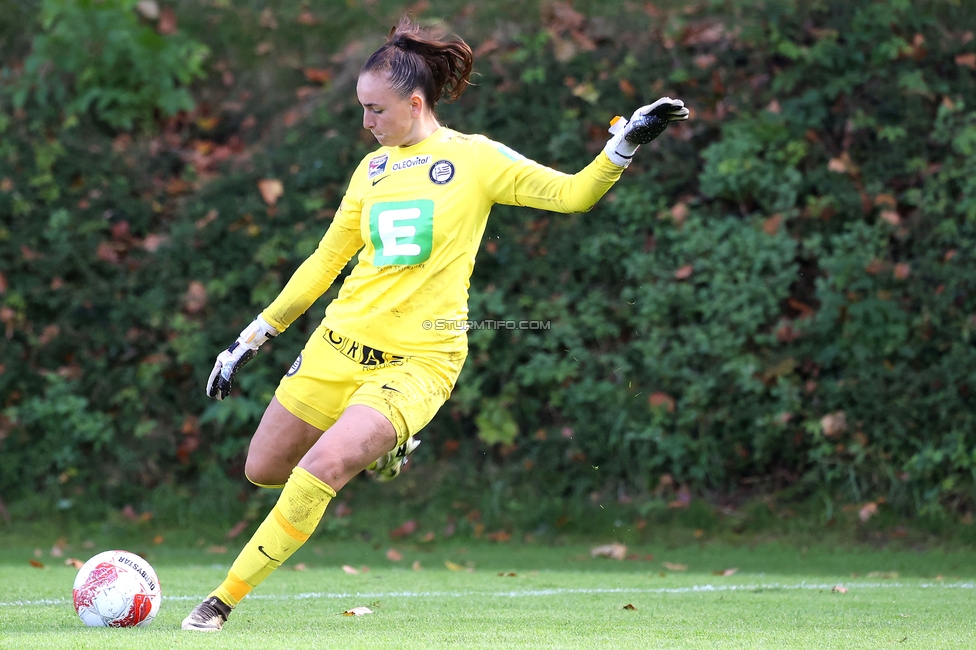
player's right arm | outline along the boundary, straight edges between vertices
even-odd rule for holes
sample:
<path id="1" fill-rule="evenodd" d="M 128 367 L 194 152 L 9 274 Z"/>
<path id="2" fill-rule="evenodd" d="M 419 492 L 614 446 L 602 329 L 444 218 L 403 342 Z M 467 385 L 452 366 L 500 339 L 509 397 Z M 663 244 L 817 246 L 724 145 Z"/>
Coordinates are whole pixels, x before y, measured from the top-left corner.
<path id="1" fill-rule="evenodd" d="M 361 235 L 360 226 L 361 204 L 346 195 L 331 225 L 320 242 L 315 252 L 300 265 L 278 296 L 261 314 L 264 320 L 281 332 L 302 314 L 328 289 L 351 258 L 364 244 Z"/>
<path id="2" fill-rule="evenodd" d="M 254 356 L 261 345 L 284 330 L 303 313 L 328 289 L 351 258 L 364 244 L 360 231 L 361 202 L 357 199 L 353 188 L 360 170 L 357 169 L 349 188 L 330 226 L 313 254 L 302 263 L 273 302 L 249 325 L 243 330 L 235 342 L 218 356 L 207 382 L 206 392 L 209 397 L 221 400 L 229 394 L 236 373 Z"/>

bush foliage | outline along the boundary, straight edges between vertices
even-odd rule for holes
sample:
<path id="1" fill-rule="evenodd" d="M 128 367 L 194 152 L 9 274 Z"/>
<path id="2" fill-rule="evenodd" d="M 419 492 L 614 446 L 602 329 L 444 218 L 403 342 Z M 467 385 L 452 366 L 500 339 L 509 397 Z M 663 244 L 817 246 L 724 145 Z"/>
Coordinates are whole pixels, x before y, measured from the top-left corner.
<path id="1" fill-rule="evenodd" d="M 418 472 L 463 450 L 465 480 L 524 485 L 549 503 L 571 495 L 711 494 L 732 497 L 757 488 L 846 502 L 886 502 L 905 512 L 972 509 L 976 466 L 973 410 L 976 306 L 976 16 L 959 3 L 758 0 L 687 5 L 549 2 L 526 22 L 523 3 L 483 7 L 436 3 L 423 16 L 442 16 L 477 49 L 478 86 L 438 113 L 452 128 L 486 134 L 545 164 L 575 172 L 602 148 L 609 118 L 664 95 L 683 98 L 694 114 L 641 151 L 617 187 L 589 214 L 557 215 L 498 206 L 492 214 L 472 283 L 471 318 L 549 320 L 548 331 L 472 331 L 470 354 L 455 395 L 425 432 Z M 362 129 L 352 83 L 374 40 L 355 40 L 373 20 L 344 5 L 320 14 L 295 2 L 273 10 L 245 0 L 165 6 L 161 18 L 138 17 L 131 2 L 45 2 L 25 39 L 0 40 L 13 63 L 2 71 L 0 126 L 0 496 L 13 501 L 34 493 L 61 509 L 140 501 L 149 488 L 183 495 L 225 473 L 239 478 L 247 440 L 280 377 L 300 349 L 335 288 L 241 374 L 233 399 L 210 403 L 202 392 L 213 358 L 276 293 L 326 229 L 354 165 L 374 146 Z M 103 49 L 89 47 L 97 25 L 112 25 Z M 392 25 L 398 13 L 392 2 L 374 6 Z M 187 86 L 206 69 L 208 81 Z"/>

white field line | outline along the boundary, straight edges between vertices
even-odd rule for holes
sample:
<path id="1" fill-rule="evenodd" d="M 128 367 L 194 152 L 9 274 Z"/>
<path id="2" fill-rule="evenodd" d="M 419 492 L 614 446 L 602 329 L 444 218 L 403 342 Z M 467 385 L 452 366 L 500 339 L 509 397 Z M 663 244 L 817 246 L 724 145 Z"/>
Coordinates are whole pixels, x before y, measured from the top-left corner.
<path id="1" fill-rule="evenodd" d="M 559 588 L 528 590 L 490 591 L 390 591 L 364 592 L 315 592 L 287 595 L 251 595 L 247 599 L 275 600 L 340 599 L 422 598 L 439 599 L 480 597 L 499 598 L 535 598 L 562 595 L 670 594 L 740 592 L 763 590 L 829 590 L 840 584 L 850 591 L 877 589 L 958 589 L 971 590 L 976 589 L 976 582 L 929 582 L 913 583 L 891 582 L 815 583 L 801 582 L 792 584 L 776 583 L 764 583 L 733 585 L 716 585 L 708 584 L 669 588 Z M 72 600 L 65 598 L 0 602 L 0 607 L 26 607 L 70 604 Z M 203 601 L 204 595 L 163 596 L 165 601 Z"/>

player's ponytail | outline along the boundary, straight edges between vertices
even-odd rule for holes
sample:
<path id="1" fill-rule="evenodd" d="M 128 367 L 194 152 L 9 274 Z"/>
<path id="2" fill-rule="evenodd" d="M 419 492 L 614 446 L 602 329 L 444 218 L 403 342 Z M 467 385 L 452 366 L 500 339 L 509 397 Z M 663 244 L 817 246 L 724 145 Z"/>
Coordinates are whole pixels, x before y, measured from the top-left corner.
<path id="1" fill-rule="evenodd" d="M 419 89 L 431 110 L 444 95 L 451 101 L 460 97 L 469 85 L 473 62 L 473 53 L 470 47 L 461 39 L 445 41 L 428 33 L 405 16 L 391 31 L 385 44 L 373 53 L 366 62 L 361 72 L 388 72 L 392 89 L 404 97 Z"/>

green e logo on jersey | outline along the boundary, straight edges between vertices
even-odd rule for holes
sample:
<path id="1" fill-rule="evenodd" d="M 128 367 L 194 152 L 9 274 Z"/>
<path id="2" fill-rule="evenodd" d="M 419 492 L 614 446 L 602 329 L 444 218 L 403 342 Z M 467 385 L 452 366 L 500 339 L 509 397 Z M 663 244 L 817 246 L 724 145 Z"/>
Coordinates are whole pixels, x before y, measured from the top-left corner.
<path id="1" fill-rule="evenodd" d="M 434 202 L 430 200 L 416 200 L 399 202 L 385 202 L 374 204 L 370 211 L 370 237 L 375 250 L 373 262 L 374 266 L 403 265 L 414 265 L 427 261 L 431 254 L 433 235 L 433 218 Z"/>

